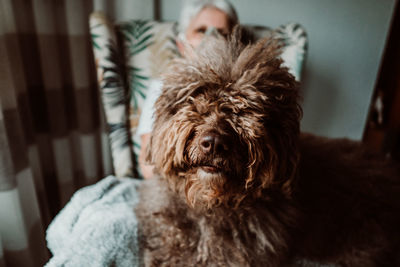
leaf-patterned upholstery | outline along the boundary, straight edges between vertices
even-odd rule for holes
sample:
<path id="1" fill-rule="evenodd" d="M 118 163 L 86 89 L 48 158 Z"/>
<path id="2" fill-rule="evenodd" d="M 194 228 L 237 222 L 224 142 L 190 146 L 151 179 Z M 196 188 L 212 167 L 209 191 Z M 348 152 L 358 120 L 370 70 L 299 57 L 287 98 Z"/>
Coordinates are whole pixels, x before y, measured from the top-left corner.
<path id="1" fill-rule="evenodd" d="M 133 20 L 113 25 L 101 12 L 94 12 L 90 18 L 90 26 L 93 48 L 96 64 L 99 87 L 101 94 L 107 123 L 109 127 L 109 137 L 112 153 L 114 170 L 117 177 L 140 177 L 137 161 L 140 149 L 140 138 L 136 133 L 140 115 L 147 92 L 148 87 L 152 79 L 157 79 L 166 68 L 173 58 L 179 55 L 175 40 L 177 33 L 177 24 L 172 22 L 162 22 L 139 20 Z M 307 38 L 304 30 L 300 25 L 292 23 L 282 26 L 275 30 L 258 26 L 247 26 L 256 38 L 272 35 L 282 40 L 285 45 L 282 56 L 293 74 L 299 80 L 304 60 L 307 46 Z"/>
<path id="2" fill-rule="evenodd" d="M 129 132 L 127 131 L 128 127 L 128 114 L 127 112 L 128 104 L 126 96 L 129 94 L 129 88 L 126 83 L 124 61 L 118 45 L 116 32 L 114 27 L 102 13 L 92 13 L 90 20 L 90 28 L 99 86 L 106 119 L 109 129 L 109 137 L 112 154 L 113 164 L 115 175 L 119 177 L 135 175 L 135 170 Z"/>

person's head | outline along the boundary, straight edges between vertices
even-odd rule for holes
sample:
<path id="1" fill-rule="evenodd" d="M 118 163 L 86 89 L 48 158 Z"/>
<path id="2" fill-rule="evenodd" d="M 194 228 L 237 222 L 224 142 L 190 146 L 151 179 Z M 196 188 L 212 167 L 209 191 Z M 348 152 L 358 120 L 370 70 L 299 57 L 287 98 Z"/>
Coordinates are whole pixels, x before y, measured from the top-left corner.
<path id="1" fill-rule="evenodd" d="M 227 0 L 183 0 L 184 4 L 181 13 L 179 24 L 179 35 L 178 46 L 182 53 L 183 50 L 183 46 L 181 42 L 183 41 L 195 48 L 200 44 L 204 35 L 208 32 L 215 30 L 225 36 L 229 34 L 234 26 L 238 23 L 238 16 L 232 4 Z"/>

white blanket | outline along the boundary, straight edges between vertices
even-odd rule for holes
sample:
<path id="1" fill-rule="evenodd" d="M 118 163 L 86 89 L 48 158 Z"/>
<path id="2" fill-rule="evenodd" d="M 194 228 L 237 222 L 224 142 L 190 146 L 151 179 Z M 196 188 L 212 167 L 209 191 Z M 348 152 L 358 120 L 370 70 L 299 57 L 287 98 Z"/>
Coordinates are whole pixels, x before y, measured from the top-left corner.
<path id="1" fill-rule="evenodd" d="M 56 217 L 48 228 L 46 236 L 48 246 L 53 256 L 45 266 L 50 267 L 58 266 L 69 267 L 89 266 L 94 267 L 107 266 L 130 267 L 139 265 L 139 253 L 137 237 L 137 220 L 133 210 L 138 201 L 137 188 L 141 180 L 125 178 L 120 180 L 113 176 L 108 176 L 96 184 L 82 189 L 76 192 L 70 201 Z"/>

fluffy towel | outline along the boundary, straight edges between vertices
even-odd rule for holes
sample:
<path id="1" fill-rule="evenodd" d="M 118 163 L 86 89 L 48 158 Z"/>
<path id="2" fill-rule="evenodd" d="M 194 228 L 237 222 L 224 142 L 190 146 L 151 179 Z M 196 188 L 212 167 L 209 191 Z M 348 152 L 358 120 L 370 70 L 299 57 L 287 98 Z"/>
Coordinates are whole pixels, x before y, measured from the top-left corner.
<path id="1" fill-rule="evenodd" d="M 141 184 L 139 180 L 125 178 L 120 180 L 113 176 L 108 176 L 96 184 L 82 189 L 76 192 L 70 201 L 56 217 L 48 228 L 46 236 L 48 247 L 54 255 L 45 266 L 50 267 L 58 266 L 69 267 L 89 266 L 94 267 L 107 266 L 130 267 L 139 265 L 139 253 L 137 237 L 137 220 L 133 210 L 138 201 L 137 187 Z"/>

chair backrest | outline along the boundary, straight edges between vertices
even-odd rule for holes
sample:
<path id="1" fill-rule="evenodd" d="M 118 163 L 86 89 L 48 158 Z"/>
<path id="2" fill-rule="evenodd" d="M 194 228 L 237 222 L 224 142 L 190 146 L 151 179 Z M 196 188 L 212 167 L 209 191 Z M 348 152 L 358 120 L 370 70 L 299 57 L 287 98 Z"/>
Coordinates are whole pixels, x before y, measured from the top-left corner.
<path id="1" fill-rule="evenodd" d="M 161 22 L 141 20 L 133 20 L 117 24 L 111 23 L 101 12 L 95 12 L 90 17 L 90 28 L 100 90 L 107 123 L 109 127 L 109 137 L 112 153 L 115 175 L 119 177 L 140 177 L 140 171 L 137 163 L 140 150 L 140 138 L 136 133 L 136 131 L 149 84 L 153 79 L 157 79 L 166 68 L 173 58 L 179 55 L 175 40 L 177 36 L 177 24 L 172 22 Z M 307 45 L 307 38 L 304 30 L 300 25 L 291 23 L 274 30 L 266 27 L 252 26 L 246 26 L 257 39 L 272 35 L 283 42 L 284 46 L 282 57 L 294 76 L 299 80 L 304 61 Z"/>

